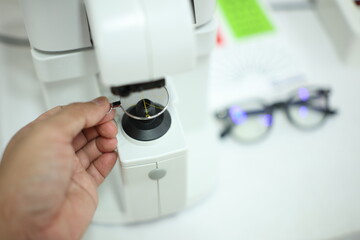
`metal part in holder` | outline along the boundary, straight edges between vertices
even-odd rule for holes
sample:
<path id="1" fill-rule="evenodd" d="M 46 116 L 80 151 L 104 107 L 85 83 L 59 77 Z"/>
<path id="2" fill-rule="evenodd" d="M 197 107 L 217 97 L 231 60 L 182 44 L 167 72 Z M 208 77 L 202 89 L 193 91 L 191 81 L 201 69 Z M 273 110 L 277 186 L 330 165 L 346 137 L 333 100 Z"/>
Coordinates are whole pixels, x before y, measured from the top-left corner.
<path id="1" fill-rule="evenodd" d="M 170 98 L 169 93 L 166 87 L 161 87 L 163 88 L 147 90 L 146 93 L 141 92 L 137 93 L 133 93 L 131 96 L 123 98 L 119 101 L 114 102 L 110 103 L 110 108 L 109 113 L 113 109 L 117 108 L 121 108 L 127 116 L 135 120 L 149 120 L 154 119 L 160 116 L 165 113 L 169 105 L 169 100 Z"/>

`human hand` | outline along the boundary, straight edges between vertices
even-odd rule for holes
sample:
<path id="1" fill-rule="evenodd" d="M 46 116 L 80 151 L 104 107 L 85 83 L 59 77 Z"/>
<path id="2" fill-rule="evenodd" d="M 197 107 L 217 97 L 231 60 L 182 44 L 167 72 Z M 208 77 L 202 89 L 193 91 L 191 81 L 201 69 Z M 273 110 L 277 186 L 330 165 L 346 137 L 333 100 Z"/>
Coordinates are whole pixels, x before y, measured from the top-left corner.
<path id="1" fill-rule="evenodd" d="M 57 107 L 45 113 L 17 133 L 10 142 L 5 151 L 0 166 L 0 240 L 23 240 L 27 239 L 46 240 L 71 240 L 80 239 L 90 222 L 98 204 L 97 188 L 108 174 L 116 162 L 117 156 L 115 151 L 117 144 L 116 136 L 117 128 L 113 119 L 115 114 L 114 110 L 109 113 L 109 101 L 104 97 L 85 103 L 76 103 L 61 107 Z"/>

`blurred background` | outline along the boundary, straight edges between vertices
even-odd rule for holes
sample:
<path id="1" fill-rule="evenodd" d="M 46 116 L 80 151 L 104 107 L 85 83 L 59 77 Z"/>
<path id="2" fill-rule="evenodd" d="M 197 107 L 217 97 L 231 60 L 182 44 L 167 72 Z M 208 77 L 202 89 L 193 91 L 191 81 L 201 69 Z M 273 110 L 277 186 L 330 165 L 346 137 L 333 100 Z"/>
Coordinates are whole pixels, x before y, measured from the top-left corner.
<path id="1" fill-rule="evenodd" d="M 360 55 L 360 7 L 357 0 L 219 0 L 216 15 L 219 26 L 216 49 L 213 54 L 210 89 L 212 116 L 217 123 L 216 131 L 219 136 L 217 184 L 212 193 L 206 200 L 173 216 L 151 222 L 133 225 L 107 225 L 93 222 L 83 240 L 112 239 L 255 239 L 317 239 L 350 240 L 360 239 Z M 34 72 L 26 35 L 17 1 L 11 0 L 0 0 L 0 149 L 1 153 L 12 135 L 21 127 L 43 112 L 45 107 L 33 103 L 41 100 L 41 91 Z M 17 88 L 21 97 L 9 96 L 6 91 L 10 88 Z M 320 90 L 330 91 L 325 97 Z M 12 43 L 8 44 L 9 36 Z"/>

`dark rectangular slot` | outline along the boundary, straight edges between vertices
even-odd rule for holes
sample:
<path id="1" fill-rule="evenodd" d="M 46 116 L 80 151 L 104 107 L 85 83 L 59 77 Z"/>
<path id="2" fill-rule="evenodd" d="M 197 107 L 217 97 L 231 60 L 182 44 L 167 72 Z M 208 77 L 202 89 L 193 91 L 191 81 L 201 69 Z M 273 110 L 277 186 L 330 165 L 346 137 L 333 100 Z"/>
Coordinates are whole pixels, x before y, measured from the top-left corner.
<path id="1" fill-rule="evenodd" d="M 193 12 L 194 23 L 196 24 L 197 23 L 196 20 L 196 16 L 195 5 L 194 0 L 191 0 L 191 4 Z"/>

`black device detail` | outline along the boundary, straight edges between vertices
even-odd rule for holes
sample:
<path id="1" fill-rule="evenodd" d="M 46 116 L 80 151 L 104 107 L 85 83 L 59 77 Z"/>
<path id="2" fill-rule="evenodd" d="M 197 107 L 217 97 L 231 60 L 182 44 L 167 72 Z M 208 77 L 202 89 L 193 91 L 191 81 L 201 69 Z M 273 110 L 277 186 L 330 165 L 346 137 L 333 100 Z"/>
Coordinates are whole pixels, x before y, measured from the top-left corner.
<path id="1" fill-rule="evenodd" d="M 140 92 L 146 90 L 157 88 L 160 88 L 165 86 L 165 79 L 161 79 L 153 81 L 141 83 L 128 85 L 116 87 L 111 87 L 111 90 L 112 94 L 122 97 L 126 97 L 130 95 L 131 93 L 136 92 Z"/>

